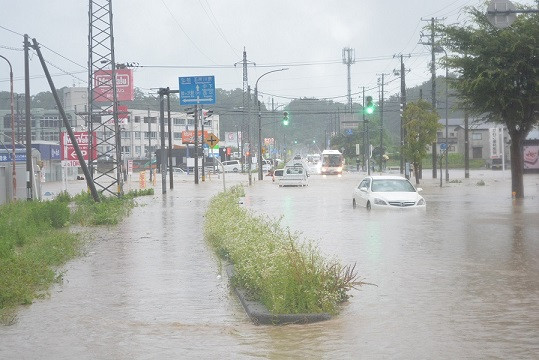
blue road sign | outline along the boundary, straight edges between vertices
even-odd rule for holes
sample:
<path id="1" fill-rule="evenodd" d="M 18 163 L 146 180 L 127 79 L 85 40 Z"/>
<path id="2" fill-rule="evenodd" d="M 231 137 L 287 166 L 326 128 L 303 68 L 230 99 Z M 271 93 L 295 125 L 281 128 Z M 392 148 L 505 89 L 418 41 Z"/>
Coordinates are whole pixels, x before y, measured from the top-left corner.
<path id="1" fill-rule="evenodd" d="M 351 129 L 347 129 L 346 132 L 347 135 L 352 135 L 353 134 L 353 130 Z"/>
<path id="2" fill-rule="evenodd" d="M 445 151 L 447 148 L 447 144 L 445 143 L 441 143 L 440 146 L 440 150 Z"/>
<path id="3" fill-rule="evenodd" d="M 214 76 L 194 76 L 192 77 L 179 77 L 179 91 L 180 105 L 215 104 L 215 81 Z"/>

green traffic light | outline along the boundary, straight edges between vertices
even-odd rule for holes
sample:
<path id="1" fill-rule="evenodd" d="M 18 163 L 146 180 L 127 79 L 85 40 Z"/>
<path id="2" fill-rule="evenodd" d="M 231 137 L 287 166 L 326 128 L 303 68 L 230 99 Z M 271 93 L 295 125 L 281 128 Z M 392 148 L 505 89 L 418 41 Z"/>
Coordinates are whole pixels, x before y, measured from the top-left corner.
<path id="1" fill-rule="evenodd" d="M 371 96 L 367 96 L 366 99 L 365 112 L 370 115 L 374 113 L 374 105 L 372 101 L 372 97 Z"/>
<path id="2" fill-rule="evenodd" d="M 284 126 L 290 125 L 289 124 L 289 117 L 288 112 L 285 111 L 283 114 L 283 117 L 282 122 Z"/>

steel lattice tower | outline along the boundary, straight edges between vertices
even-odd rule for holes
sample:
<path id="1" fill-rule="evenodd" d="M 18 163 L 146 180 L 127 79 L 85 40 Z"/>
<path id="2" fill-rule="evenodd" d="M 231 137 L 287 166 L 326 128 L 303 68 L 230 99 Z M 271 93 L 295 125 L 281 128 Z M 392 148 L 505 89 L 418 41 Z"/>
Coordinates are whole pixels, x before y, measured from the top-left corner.
<path id="1" fill-rule="evenodd" d="M 343 64 L 347 64 L 347 74 L 348 74 L 347 78 L 348 102 L 348 107 L 351 114 L 353 110 L 353 103 L 351 95 L 351 65 L 355 63 L 355 50 L 351 48 L 344 48 L 342 52 L 342 58 Z"/>
<path id="2" fill-rule="evenodd" d="M 89 0 L 88 86 L 88 116 L 87 120 L 89 136 L 90 152 L 88 161 L 91 175 L 95 184 L 99 188 L 101 193 L 108 192 L 117 196 L 121 195 L 123 190 L 120 132 L 118 117 L 118 106 L 116 86 L 116 66 L 114 52 L 114 44 L 112 14 L 112 0 Z M 96 171 L 97 165 L 105 161 L 113 166 L 101 166 L 98 174 Z M 95 132 L 96 139 L 92 139 Z"/>

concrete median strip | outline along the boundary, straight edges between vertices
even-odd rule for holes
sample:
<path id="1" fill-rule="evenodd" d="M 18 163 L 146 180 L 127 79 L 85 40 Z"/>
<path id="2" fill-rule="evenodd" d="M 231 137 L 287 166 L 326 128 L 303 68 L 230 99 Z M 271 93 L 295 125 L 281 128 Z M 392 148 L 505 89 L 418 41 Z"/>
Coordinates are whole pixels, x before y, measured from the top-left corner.
<path id="1" fill-rule="evenodd" d="M 234 293 L 237 295 L 245 310 L 253 322 L 258 325 L 275 325 L 298 324 L 305 324 L 323 321 L 331 319 L 331 315 L 327 313 L 299 314 L 272 314 L 261 302 L 250 300 L 247 292 L 243 289 L 233 286 Z M 227 276 L 231 281 L 234 276 L 234 266 L 230 264 L 225 266 Z"/>

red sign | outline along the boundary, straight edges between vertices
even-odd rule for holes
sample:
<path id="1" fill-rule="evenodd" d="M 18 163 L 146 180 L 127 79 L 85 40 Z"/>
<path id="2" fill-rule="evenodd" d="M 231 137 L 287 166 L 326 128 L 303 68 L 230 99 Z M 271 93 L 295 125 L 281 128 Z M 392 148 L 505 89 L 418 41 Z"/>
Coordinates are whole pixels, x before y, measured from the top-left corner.
<path id="1" fill-rule="evenodd" d="M 182 131 L 182 143 L 185 144 L 194 144 L 195 142 L 195 132 L 193 131 Z M 202 142 L 202 132 L 203 131 L 199 130 L 198 133 L 199 144 L 203 143 Z M 204 130 L 204 138 L 207 139 L 208 137 L 208 132 Z"/>
<path id="2" fill-rule="evenodd" d="M 94 72 L 94 100 L 97 102 L 109 102 L 113 101 L 112 82 L 112 70 L 99 70 Z M 134 97 L 134 91 L 132 71 L 131 69 L 116 69 L 116 79 L 117 101 L 133 101 Z"/>
<path id="3" fill-rule="evenodd" d="M 118 118 L 121 119 L 128 119 L 128 107 L 125 105 L 118 105 Z"/>
<path id="4" fill-rule="evenodd" d="M 64 131 L 61 134 L 61 160 L 78 160 L 77 154 L 69 136 Z M 89 148 L 88 137 L 88 132 L 74 132 L 74 135 L 80 150 L 83 156 L 84 160 L 88 161 Z M 96 147 L 97 141 L 96 136 L 94 131 L 92 138 L 94 146 L 93 147 L 93 159 L 97 158 L 97 154 Z"/>

